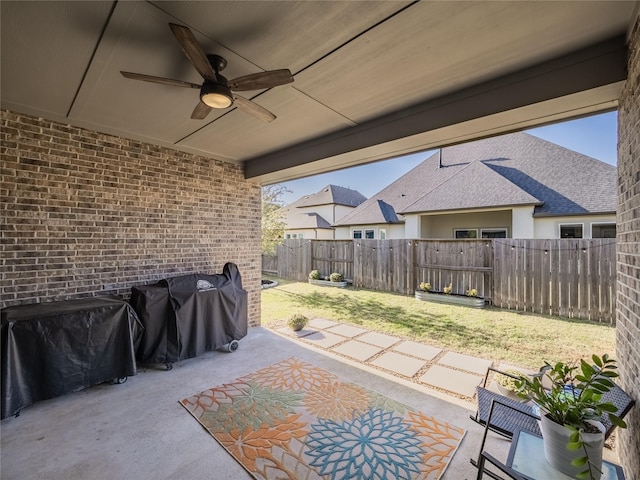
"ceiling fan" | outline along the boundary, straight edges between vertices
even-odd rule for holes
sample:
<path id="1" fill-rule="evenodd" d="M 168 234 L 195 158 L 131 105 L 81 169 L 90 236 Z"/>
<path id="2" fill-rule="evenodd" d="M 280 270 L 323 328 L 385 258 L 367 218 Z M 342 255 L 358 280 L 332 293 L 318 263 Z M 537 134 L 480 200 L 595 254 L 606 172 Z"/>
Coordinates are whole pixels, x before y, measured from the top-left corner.
<path id="1" fill-rule="evenodd" d="M 207 55 L 189 28 L 181 25 L 169 23 L 170 28 L 185 54 L 195 68 L 205 81 L 201 85 L 185 81 L 147 75 L 123 71 L 119 72 L 126 78 L 172 86 L 200 89 L 200 101 L 192 113 L 191 119 L 204 119 L 213 108 L 220 109 L 228 108 L 233 105 L 259 119 L 270 122 L 277 118 L 274 114 L 256 103 L 244 97 L 237 95 L 231 91 L 245 91 L 265 89 L 293 82 L 294 80 L 290 70 L 286 69 L 268 71 L 248 75 L 228 80 L 219 73 L 228 65 L 223 57 L 216 55 Z"/>

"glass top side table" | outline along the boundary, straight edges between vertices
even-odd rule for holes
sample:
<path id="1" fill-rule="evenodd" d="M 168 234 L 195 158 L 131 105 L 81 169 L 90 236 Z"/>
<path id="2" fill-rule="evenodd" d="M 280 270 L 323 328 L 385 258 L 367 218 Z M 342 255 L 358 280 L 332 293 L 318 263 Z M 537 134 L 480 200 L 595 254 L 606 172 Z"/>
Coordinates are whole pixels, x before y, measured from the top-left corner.
<path id="1" fill-rule="evenodd" d="M 515 431 L 508 456 L 507 465 L 518 472 L 533 480 L 573 480 L 572 478 L 558 471 L 548 463 L 544 455 L 544 450 L 542 437 L 525 431 Z M 600 480 L 624 480 L 624 474 L 621 466 L 605 461 L 603 463 L 603 474 Z"/>

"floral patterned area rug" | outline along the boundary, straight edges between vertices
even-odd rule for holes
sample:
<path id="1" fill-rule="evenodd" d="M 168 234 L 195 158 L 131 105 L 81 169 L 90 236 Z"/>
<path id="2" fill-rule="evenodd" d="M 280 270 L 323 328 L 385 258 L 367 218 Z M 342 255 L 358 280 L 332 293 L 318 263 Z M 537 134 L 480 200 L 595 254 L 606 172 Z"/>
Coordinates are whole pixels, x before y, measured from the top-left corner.
<path id="1" fill-rule="evenodd" d="M 260 479 L 333 479 L 389 480 L 408 479 L 440 479 L 466 432 L 459 427 L 443 422 L 359 385 L 343 381 L 333 373 L 295 358 L 290 358 L 223 385 L 207 390 L 180 402 L 223 447 L 254 477 Z"/>

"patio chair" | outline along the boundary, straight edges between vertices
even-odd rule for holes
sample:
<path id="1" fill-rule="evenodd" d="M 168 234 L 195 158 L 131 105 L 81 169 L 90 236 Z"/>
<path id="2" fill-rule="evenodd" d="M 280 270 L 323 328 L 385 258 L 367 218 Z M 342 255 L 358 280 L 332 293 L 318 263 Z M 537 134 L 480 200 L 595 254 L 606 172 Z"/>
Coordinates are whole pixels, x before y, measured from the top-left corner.
<path id="1" fill-rule="evenodd" d="M 488 377 L 491 371 L 515 378 L 515 376 L 489 366 L 482 385 L 476 388 L 478 407 L 476 414 L 469 417 L 481 425 L 486 425 L 492 401 L 497 400 L 510 406 L 510 410 L 503 410 L 503 414 L 493 416 L 489 426 L 492 431 L 511 439 L 515 430 L 526 430 L 541 436 L 538 423 L 530 417 L 537 417 L 532 406 L 521 401 L 515 400 L 490 390 L 486 388 Z M 610 402 L 617 407 L 617 411 L 612 413 L 623 419 L 634 405 L 635 401 L 622 389 L 616 385 L 608 392 L 603 395 L 603 400 Z M 611 422 L 607 413 L 604 413 L 600 419 L 605 428 L 605 439 L 611 435 L 615 427 Z M 518 414 L 523 412 L 525 415 Z"/>
<path id="2" fill-rule="evenodd" d="M 493 426 L 504 418 L 510 418 L 514 425 L 520 425 L 519 429 L 528 431 L 539 435 L 539 430 L 537 422 L 539 417 L 520 408 L 521 404 L 517 405 L 513 405 L 512 400 L 503 396 L 502 399 L 496 398 L 492 400 L 489 405 L 487 419 L 477 459 L 471 459 L 471 463 L 478 468 L 476 480 L 480 480 L 486 476 L 496 480 L 502 480 L 506 478 L 517 480 L 527 480 L 527 478 L 520 474 L 485 450 L 485 444 L 489 431 L 496 431 Z M 535 430 L 529 430 L 526 426 L 535 426 Z M 489 470 L 488 463 L 495 468 Z"/>
<path id="3" fill-rule="evenodd" d="M 492 403 L 495 399 L 502 404 L 507 405 L 510 409 L 501 409 L 501 414 L 493 416 L 489 426 L 492 431 L 508 438 L 512 438 L 514 431 L 519 430 L 526 430 L 536 434 L 541 435 L 537 419 L 532 406 L 522 401 L 510 398 L 487 388 L 487 383 L 490 372 L 494 372 L 514 378 L 518 378 L 516 376 L 492 367 L 488 368 L 481 386 L 476 387 L 476 395 L 478 406 L 475 415 L 470 415 L 471 419 L 482 426 L 486 426 L 490 413 Z"/>

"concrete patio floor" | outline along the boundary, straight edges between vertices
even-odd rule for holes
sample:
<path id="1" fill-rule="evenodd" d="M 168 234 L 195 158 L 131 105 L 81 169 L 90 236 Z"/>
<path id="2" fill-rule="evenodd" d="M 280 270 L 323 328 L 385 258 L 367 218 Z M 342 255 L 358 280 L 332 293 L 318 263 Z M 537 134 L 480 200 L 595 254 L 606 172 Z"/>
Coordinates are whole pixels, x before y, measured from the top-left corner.
<path id="1" fill-rule="evenodd" d="M 264 328 L 251 328 L 235 353 L 211 352 L 195 358 L 176 363 L 171 371 L 150 367 L 139 368 L 139 373 L 120 386 L 105 384 L 26 407 L 17 418 L 8 418 L 1 422 L 0 475 L 2 479 L 92 480 L 113 479 L 248 479 L 252 477 L 178 404 L 181 399 L 292 356 L 332 371 L 346 380 L 358 383 L 442 420 L 464 428 L 467 432 L 442 480 L 475 479 L 476 471 L 468 459 L 476 456 L 483 430 L 468 418 L 474 405 L 386 372 L 383 367 L 363 363 L 296 339 L 290 339 Z M 489 444 L 492 452 L 505 459 L 510 442 L 490 435 Z M 375 334 L 360 339 L 366 345 L 379 346 L 390 340 Z M 414 357 L 416 345 L 407 344 L 391 352 L 401 355 L 408 350 Z"/>

